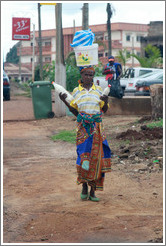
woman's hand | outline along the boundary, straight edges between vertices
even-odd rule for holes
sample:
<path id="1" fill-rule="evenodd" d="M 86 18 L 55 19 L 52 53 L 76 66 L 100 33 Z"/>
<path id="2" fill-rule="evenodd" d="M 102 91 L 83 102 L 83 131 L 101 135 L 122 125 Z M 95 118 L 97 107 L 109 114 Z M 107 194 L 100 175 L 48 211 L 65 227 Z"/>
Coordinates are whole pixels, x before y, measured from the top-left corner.
<path id="1" fill-rule="evenodd" d="M 100 97 L 101 100 L 105 102 L 106 105 L 108 102 L 108 96 L 104 95 Z"/>
<path id="2" fill-rule="evenodd" d="M 70 104 L 66 101 L 67 95 L 66 93 L 61 93 L 63 92 L 59 93 L 59 96 L 60 98 L 65 104 L 69 109 L 71 113 L 72 112 L 77 118 L 78 112 L 75 108 L 74 109 L 71 105 L 70 107 Z"/>
<path id="3" fill-rule="evenodd" d="M 108 109 L 108 96 L 104 95 L 99 98 L 103 101 L 104 101 L 104 105 L 102 109 L 103 112 L 105 113 Z"/>
<path id="4" fill-rule="evenodd" d="M 65 93 L 60 92 L 59 95 L 60 99 L 64 102 L 66 102 L 65 98 L 66 99 L 67 98 L 67 94 Z"/>

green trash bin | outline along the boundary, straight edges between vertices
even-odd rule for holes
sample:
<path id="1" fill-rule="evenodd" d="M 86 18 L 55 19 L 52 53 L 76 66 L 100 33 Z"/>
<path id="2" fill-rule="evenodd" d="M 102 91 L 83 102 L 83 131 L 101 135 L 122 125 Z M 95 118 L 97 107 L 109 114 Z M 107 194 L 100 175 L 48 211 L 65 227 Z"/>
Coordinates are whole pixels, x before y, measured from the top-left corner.
<path id="1" fill-rule="evenodd" d="M 53 118 L 54 116 L 54 112 L 52 112 L 52 103 L 51 90 L 51 86 L 52 88 L 51 82 L 47 81 L 36 81 L 30 84 L 31 89 L 32 99 L 34 114 L 35 118 L 38 119 L 49 118 Z"/>

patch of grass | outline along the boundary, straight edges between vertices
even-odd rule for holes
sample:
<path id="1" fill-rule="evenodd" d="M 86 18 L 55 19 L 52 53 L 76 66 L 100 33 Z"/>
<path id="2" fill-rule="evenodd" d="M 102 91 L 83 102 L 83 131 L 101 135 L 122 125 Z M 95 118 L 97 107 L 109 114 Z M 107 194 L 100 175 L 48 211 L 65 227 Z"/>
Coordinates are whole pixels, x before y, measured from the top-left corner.
<path id="1" fill-rule="evenodd" d="M 20 86 L 20 88 L 24 90 L 25 92 L 25 96 L 30 97 L 31 97 L 31 89 L 28 83 L 22 83 Z"/>
<path id="2" fill-rule="evenodd" d="M 152 128 L 157 127 L 161 127 L 162 129 L 163 125 L 163 119 L 158 120 L 160 121 L 154 121 L 148 124 L 147 123 L 147 127 Z"/>
<path id="3" fill-rule="evenodd" d="M 71 131 L 63 130 L 58 133 L 58 134 L 51 136 L 51 138 L 53 141 L 57 141 L 60 140 L 72 143 L 76 143 L 76 133 L 75 131 Z"/>

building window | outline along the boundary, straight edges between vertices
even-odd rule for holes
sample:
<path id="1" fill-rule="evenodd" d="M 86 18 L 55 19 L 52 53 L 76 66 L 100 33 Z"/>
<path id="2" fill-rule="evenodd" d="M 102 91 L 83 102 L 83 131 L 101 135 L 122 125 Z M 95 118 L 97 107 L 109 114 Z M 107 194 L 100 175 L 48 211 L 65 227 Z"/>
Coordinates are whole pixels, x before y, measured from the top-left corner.
<path id="1" fill-rule="evenodd" d="M 126 41 L 130 41 L 131 36 L 130 35 L 126 35 Z"/>
<path id="2" fill-rule="evenodd" d="M 29 59 L 32 61 L 30 62 L 33 62 L 33 58 Z"/>
<path id="3" fill-rule="evenodd" d="M 31 47 L 33 47 L 33 43 L 31 41 Z"/>
<path id="4" fill-rule="evenodd" d="M 98 56 L 99 57 L 103 57 L 103 53 L 99 53 Z"/>
<path id="5" fill-rule="evenodd" d="M 40 42 L 38 42 L 38 46 L 40 46 Z M 43 46 L 43 42 L 41 42 L 41 46 Z"/>
<path id="6" fill-rule="evenodd" d="M 139 52 L 137 52 L 137 56 L 139 56 L 140 58 L 141 53 Z"/>
<path id="7" fill-rule="evenodd" d="M 105 36 L 105 40 L 108 40 L 108 36 Z"/>
<path id="8" fill-rule="evenodd" d="M 48 42 L 45 42 L 45 46 L 51 46 L 51 42 L 50 41 L 46 41 Z"/>
<path id="9" fill-rule="evenodd" d="M 126 55 L 129 56 L 130 56 L 130 51 L 126 51 Z"/>
<path id="10" fill-rule="evenodd" d="M 51 62 L 51 57 L 45 57 L 45 62 Z"/>
<path id="11" fill-rule="evenodd" d="M 136 39 L 137 42 L 140 42 L 141 40 L 141 36 L 137 36 Z"/>
<path id="12" fill-rule="evenodd" d="M 103 40 L 103 36 L 99 35 L 101 36 L 97 35 L 99 36 L 96 35 L 95 38 L 96 41 L 102 41 Z"/>
<path id="13" fill-rule="evenodd" d="M 105 55 L 106 58 L 108 56 L 108 52 L 106 52 Z"/>

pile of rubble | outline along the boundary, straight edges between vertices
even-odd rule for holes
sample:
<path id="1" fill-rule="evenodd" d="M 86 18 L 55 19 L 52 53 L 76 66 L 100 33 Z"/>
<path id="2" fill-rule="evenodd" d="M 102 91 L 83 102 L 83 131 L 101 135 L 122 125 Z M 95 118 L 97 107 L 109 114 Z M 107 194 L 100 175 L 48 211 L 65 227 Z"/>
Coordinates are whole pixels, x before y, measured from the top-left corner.
<path id="1" fill-rule="evenodd" d="M 140 128 L 142 129 L 139 131 L 129 129 L 125 132 L 123 132 L 117 135 L 116 139 L 121 139 L 126 140 L 124 139 L 133 140 L 145 140 L 150 139 L 148 140 L 158 139 L 162 139 L 163 137 L 163 128 L 158 127 L 150 128 L 145 125 L 142 125 Z"/>
<path id="2" fill-rule="evenodd" d="M 144 173 L 145 172 L 151 172 L 162 171 L 163 167 L 163 129 L 158 127 L 152 128 L 152 129 L 147 127 L 145 124 L 140 127 L 140 131 L 133 130 L 129 129 L 128 130 L 117 135 L 116 138 L 120 140 L 128 140 L 128 144 L 120 145 L 117 150 L 113 150 L 112 160 L 113 164 L 121 164 L 126 168 L 130 169 L 134 172 Z"/>

